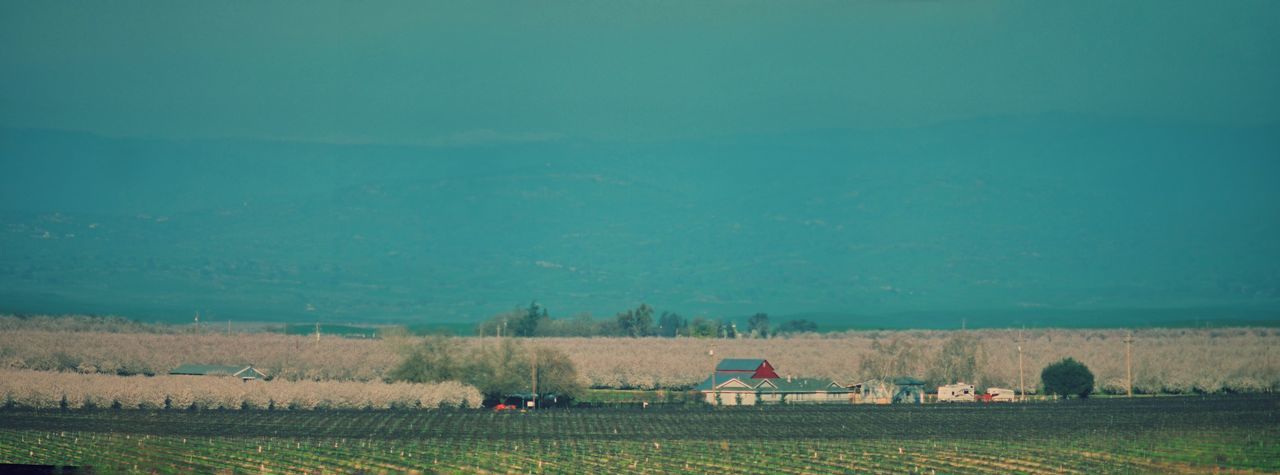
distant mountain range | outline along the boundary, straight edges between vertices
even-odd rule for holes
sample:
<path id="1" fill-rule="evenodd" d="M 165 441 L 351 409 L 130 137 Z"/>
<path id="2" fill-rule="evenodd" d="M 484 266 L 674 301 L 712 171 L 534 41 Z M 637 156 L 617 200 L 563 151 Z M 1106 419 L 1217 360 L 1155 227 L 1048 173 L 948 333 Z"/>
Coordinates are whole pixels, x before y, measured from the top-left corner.
<path id="1" fill-rule="evenodd" d="M 0 312 L 113 314 L 182 322 L 198 311 L 210 319 L 352 322 L 468 322 L 538 300 L 559 317 L 587 311 L 600 318 L 642 303 L 689 316 L 806 315 L 833 327 L 959 327 L 960 321 L 994 314 L 992 325 L 1107 325 L 1132 314 L 1149 321 L 1280 320 L 1280 130 L 1210 128 L 1062 117 L 961 122 L 916 129 L 807 131 L 773 135 L 655 143 L 599 143 L 566 139 L 540 143 L 438 147 L 347 145 L 237 140 L 178 141 L 104 137 L 59 131 L 0 130 Z"/>

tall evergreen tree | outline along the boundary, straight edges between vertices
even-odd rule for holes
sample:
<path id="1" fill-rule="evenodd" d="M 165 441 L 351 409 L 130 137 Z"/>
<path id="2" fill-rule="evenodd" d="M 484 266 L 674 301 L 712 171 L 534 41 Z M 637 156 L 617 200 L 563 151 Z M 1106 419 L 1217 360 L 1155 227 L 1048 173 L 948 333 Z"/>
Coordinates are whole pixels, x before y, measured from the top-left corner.
<path id="1" fill-rule="evenodd" d="M 550 318 L 546 309 L 534 300 L 526 310 L 524 316 L 517 322 L 515 330 L 515 336 L 528 337 L 532 337 L 536 335 L 538 327 L 544 319 Z"/>
<path id="2" fill-rule="evenodd" d="M 768 314 L 763 313 L 757 313 L 748 319 L 748 330 L 751 335 L 758 338 L 768 338 L 770 331 Z"/>
<path id="3" fill-rule="evenodd" d="M 674 337 L 680 335 L 684 335 L 689 336 L 687 320 L 675 313 L 669 312 L 663 312 L 659 319 L 658 330 L 658 335 L 665 337 Z"/>

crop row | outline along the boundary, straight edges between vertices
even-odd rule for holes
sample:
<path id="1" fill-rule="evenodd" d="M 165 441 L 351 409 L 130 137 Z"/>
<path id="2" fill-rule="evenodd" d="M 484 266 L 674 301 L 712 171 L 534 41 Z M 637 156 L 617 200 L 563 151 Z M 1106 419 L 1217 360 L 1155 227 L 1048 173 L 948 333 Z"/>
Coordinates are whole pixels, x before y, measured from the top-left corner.
<path id="1" fill-rule="evenodd" d="M 677 439 L 840 439 L 855 434 L 863 438 L 910 439 L 999 439 L 1052 436 L 1062 434 L 1118 435 L 1148 431 L 1201 431 L 1216 427 L 1260 430 L 1280 424 L 1274 396 L 1245 397 L 1178 397 L 1094 400 L 1019 404 L 938 404 L 907 406 L 761 406 L 737 408 L 651 408 L 647 410 L 623 410 L 602 408 L 549 410 L 528 413 L 473 410 L 406 411 L 320 411 L 316 414 L 293 411 L 137 411 L 108 410 L 0 410 L 0 427 L 15 429 L 82 430 L 187 436 L 222 435 L 407 439 L 433 437 L 464 439 L 497 439 L 560 438 L 618 440 Z"/>
<path id="2" fill-rule="evenodd" d="M 536 473 L 673 472 L 754 473 L 767 470 L 788 473 L 902 473 L 906 472 L 1047 473 L 1166 472 L 1227 468 L 1271 471 L 1279 469 L 1276 441 L 1255 440 L 1241 431 L 1214 432 L 1210 437 L 1145 433 L 1137 437 L 1058 437 L 1030 440 L 905 440 L 848 438 L 839 440 L 652 440 L 648 441 L 564 440 L 460 440 L 441 438 L 406 440 L 264 437 L 201 437 L 191 438 L 112 433 L 16 431 L 0 429 L 0 463 L 92 466 L 103 471 L 188 473 L 225 470 L 286 473 L 353 472 L 532 472 Z"/>
<path id="3" fill-rule="evenodd" d="M 1222 468 L 1280 472 L 1280 399 L 1269 397 L 1163 398 L 994 406 L 970 405 L 907 407 L 769 407 L 765 409 L 634 411 L 600 409 L 514 413 L 479 411 L 240 411 L 0 410 L 0 463 L 92 465 L 110 471 L 210 472 L 222 470 L 284 472 L 383 471 L 476 472 L 690 472 L 746 473 L 770 470 L 791 473 L 896 473 L 909 472 L 1066 473 L 1207 471 Z"/>

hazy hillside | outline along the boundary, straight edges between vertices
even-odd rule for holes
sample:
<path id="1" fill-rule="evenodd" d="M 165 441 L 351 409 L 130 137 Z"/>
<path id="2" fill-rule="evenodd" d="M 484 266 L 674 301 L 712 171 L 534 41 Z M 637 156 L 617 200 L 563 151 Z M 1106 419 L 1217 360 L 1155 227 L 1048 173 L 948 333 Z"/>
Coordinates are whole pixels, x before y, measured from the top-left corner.
<path id="1" fill-rule="evenodd" d="M 1275 318 L 1280 298 L 1280 189 L 1279 134 L 1274 130 L 1213 129 L 1061 118 L 959 122 L 916 130 L 818 131 L 691 142 L 599 143 L 565 141 L 500 146 L 400 147 L 237 141 L 171 141 L 106 138 L 62 132 L 3 130 L 0 140 L 0 311 L 113 313 L 169 320 L 187 319 L 197 310 L 212 318 L 259 320 L 463 321 L 484 317 L 536 299 L 560 316 L 586 311 L 602 317 L 642 302 L 687 315 L 802 314 L 818 316 L 833 325 L 886 326 L 905 320 L 916 326 L 957 326 L 957 316 L 1001 315 L 1002 322 L 1070 322 L 1081 315 L 1126 315 L 1121 309 L 1147 308 L 1147 319 Z"/>

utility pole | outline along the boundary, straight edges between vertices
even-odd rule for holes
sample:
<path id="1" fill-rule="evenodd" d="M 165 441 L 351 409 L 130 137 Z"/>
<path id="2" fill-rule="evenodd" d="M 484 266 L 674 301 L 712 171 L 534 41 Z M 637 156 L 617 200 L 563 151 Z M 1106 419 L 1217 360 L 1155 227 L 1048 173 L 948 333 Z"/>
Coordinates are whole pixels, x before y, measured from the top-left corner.
<path id="1" fill-rule="evenodd" d="M 315 324 L 315 339 L 317 346 L 320 342 L 320 338 L 321 336 L 320 329 L 320 325 L 317 321 Z"/>
<path id="2" fill-rule="evenodd" d="M 1023 376 L 1023 361 L 1022 354 L 1023 334 L 1021 330 L 1019 333 L 1019 338 L 1017 346 L 1018 354 L 1019 376 L 1019 384 L 1020 400 L 1025 401 L 1025 388 Z"/>
<path id="3" fill-rule="evenodd" d="M 1127 394 L 1130 399 L 1133 395 L 1131 363 L 1131 345 L 1133 341 L 1132 331 L 1130 331 L 1126 336 L 1125 341 L 1125 351 L 1126 373 Z"/>
<path id="4" fill-rule="evenodd" d="M 227 335 L 230 336 L 231 334 L 231 322 L 229 319 L 227 322 Z"/>
<path id="5" fill-rule="evenodd" d="M 713 364 L 712 379 L 712 385 L 710 389 L 714 392 L 718 392 L 717 387 L 716 389 L 717 383 L 716 379 L 717 373 L 717 368 L 715 367 L 714 352 L 714 344 L 709 351 L 708 354 Z"/>
<path id="6" fill-rule="evenodd" d="M 530 350 L 531 356 L 532 369 L 531 373 L 532 377 L 532 408 L 537 409 L 538 396 L 537 383 L 537 377 L 538 373 L 537 368 L 537 356 L 536 349 Z"/>

